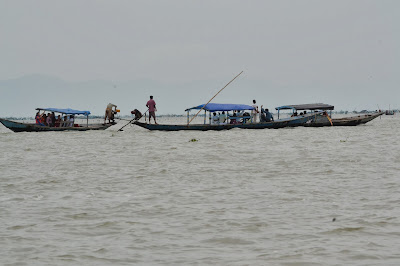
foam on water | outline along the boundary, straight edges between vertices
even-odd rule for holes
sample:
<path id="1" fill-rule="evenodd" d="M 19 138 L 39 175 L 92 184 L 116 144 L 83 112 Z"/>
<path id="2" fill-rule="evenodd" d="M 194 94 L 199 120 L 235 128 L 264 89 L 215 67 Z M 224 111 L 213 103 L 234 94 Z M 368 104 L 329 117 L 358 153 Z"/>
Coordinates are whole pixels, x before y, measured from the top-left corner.
<path id="1" fill-rule="evenodd" d="M 235 130 L 216 132 L 152 132 L 141 128 L 128 126 L 121 132 L 116 132 L 125 122 L 104 131 L 68 132 L 14 133 L 1 126 L 0 131 L 0 238 L 0 259 L 3 265 L 100 265 L 153 264 L 286 265 L 356 265 L 399 265 L 398 243 L 400 223 L 398 207 L 400 203 L 398 174 L 400 169 L 399 138 L 400 119 L 396 116 L 386 116 L 358 127 L 288 128 L 276 130 Z M 183 118 L 165 118 L 165 122 L 172 123 Z"/>

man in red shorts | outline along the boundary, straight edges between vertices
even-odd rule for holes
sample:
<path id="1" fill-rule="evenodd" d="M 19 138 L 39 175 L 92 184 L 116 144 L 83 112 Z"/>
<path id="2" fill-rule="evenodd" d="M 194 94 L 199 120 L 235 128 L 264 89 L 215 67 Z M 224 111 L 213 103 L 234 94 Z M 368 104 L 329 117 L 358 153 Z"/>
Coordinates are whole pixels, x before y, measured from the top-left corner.
<path id="1" fill-rule="evenodd" d="M 155 113 L 156 109 L 156 104 L 154 100 L 153 101 L 153 96 L 150 96 L 150 100 L 147 102 L 146 106 L 148 107 L 149 113 L 149 125 L 151 121 L 151 117 L 153 117 L 155 124 L 157 124 L 156 119 Z"/>

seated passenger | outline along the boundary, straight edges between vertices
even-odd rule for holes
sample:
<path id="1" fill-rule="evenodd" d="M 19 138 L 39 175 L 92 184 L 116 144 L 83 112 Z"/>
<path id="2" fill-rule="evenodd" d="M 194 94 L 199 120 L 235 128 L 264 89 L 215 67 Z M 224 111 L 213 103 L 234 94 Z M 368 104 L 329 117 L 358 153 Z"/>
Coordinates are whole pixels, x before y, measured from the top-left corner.
<path id="1" fill-rule="evenodd" d="M 74 127 L 74 115 L 70 115 L 69 123 L 69 127 Z"/>
<path id="2" fill-rule="evenodd" d="M 227 117 L 224 111 L 223 110 L 221 115 L 219 115 L 219 124 L 226 124 L 226 119 Z"/>
<path id="3" fill-rule="evenodd" d="M 232 116 L 230 116 L 230 122 L 228 123 L 232 124 L 236 124 L 237 120 L 236 122 L 237 119 L 235 119 L 236 115 L 237 117 L 236 110 L 234 110 Z"/>
<path id="4" fill-rule="evenodd" d="M 55 126 L 56 127 L 60 127 L 61 121 L 61 117 L 59 114 L 57 118 L 55 121 L 54 127 Z"/>
<path id="5" fill-rule="evenodd" d="M 68 119 L 66 115 L 65 114 L 64 119 L 61 123 L 61 127 L 67 127 L 69 122 L 68 123 Z"/>
<path id="6" fill-rule="evenodd" d="M 261 112 L 260 117 L 260 121 L 261 123 L 264 122 L 268 122 L 266 120 L 266 116 L 264 112 Z"/>
<path id="7" fill-rule="evenodd" d="M 44 125 L 42 122 L 42 118 L 40 114 L 40 112 L 39 110 L 36 114 L 35 119 L 37 125 L 45 126 Z"/>
<path id="8" fill-rule="evenodd" d="M 250 115 L 251 114 L 247 112 L 243 112 L 242 116 L 245 117 L 249 117 Z M 246 123 L 251 120 L 249 119 L 251 118 L 245 118 L 241 120 L 241 122 Z"/>
<path id="9" fill-rule="evenodd" d="M 46 121 L 47 126 L 51 127 L 52 125 L 52 118 L 50 112 L 47 116 Z"/>
<path id="10" fill-rule="evenodd" d="M 55 118 L 55 114 L 53 111 L 51 114 L 51 121 L 52 127 L 55 127 L 56 117 Z"/>
<path id="11" fill-rule="evenodd" d="M 47 117 L 45 113 L 44 112 L 41 116 L 41 123 L 45 126 L 47 126 Z"/>
<path id="12" fill-rule="evenodd" d="M 261 111 L 262 117 L 264 114 L 264 118 L 261 118 L 266 120 L 264 121 L 260 121 L 263 122 L 269 122 L 274 121 L 273 115 L 269 112 L 269 109 L 263 109 L 261 105 Z"/>
<path id="13" fill-rule="evenodd" d="M 212 120 L 212 124 L 218 124 L 219 122 L 219 115 L 218 117 L 215 111 L 213 114 Z"/>

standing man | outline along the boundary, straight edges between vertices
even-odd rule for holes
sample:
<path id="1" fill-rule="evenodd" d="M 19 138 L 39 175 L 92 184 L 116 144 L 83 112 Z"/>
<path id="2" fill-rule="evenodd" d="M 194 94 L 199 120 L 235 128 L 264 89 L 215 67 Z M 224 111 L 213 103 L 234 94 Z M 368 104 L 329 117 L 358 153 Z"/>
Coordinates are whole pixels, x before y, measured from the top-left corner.
<path id="1" fill-rule="evenodd" d="M 254 123 L 258 122 L 257 121 L 257 114 L 259 113 L 258 106 L 256 104 L 256 100 L 253 100 L 253 106 L 252 104 L 253 109 L 251 113 L 252 113 L 253 124 Z"/>
<path id="2" fill-rule="evenodd" d="M 148 107 L 149 113 L 149 125 L 151 121 L 151 117 L 153 117 L 155 124 L 157 124 L 156 119 L 155 113 L 156 109 L 156 104 L 154 100 L 153 101 L 153 96 L 150 96 L 150 100 L 147 102 L 146 106 Z"/>

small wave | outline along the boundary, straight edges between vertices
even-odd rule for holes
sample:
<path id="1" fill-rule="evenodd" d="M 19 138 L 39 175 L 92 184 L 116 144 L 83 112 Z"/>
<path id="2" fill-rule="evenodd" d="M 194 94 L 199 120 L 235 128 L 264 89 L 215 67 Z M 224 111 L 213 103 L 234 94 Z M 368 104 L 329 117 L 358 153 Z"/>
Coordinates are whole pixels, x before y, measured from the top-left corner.
<path id="1" fill-rule="evenodd" d="M 354 232 L 361 231 L 365 228 L 363 227 L 345 227 L 341 228 L 337 228 L 329 231 L 327 231 L 323 233 L 329 234 L 333 234 L 349 232 Z"/>
<path id="2" fill-rule="evenodd" d="M 253 241 L 249 241 L 237 238 L 227 237 L 223 237 L 225 238 L 214 238 L 203 241 L 209 243 L 214 243 L 228 245 L 250 245 L 255 243 Z"/>
<path id="3" fill-rule="evenodd" d="M 30 224 L 26 225 L 18 225 L 12 226 L 7 228 L 7 230 L 18 230 L 27 228 L 32 227 L 37 225 L 35 224 Z"/>

